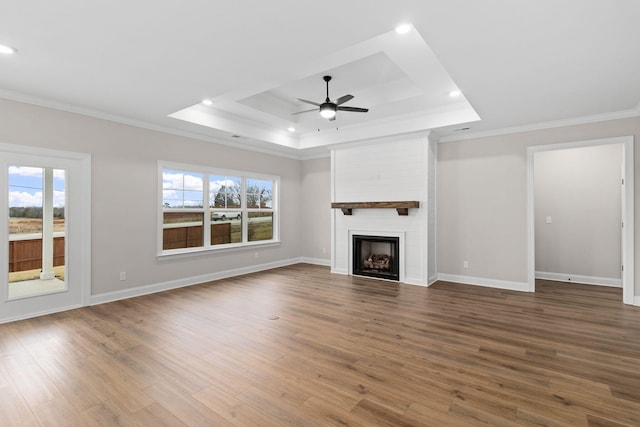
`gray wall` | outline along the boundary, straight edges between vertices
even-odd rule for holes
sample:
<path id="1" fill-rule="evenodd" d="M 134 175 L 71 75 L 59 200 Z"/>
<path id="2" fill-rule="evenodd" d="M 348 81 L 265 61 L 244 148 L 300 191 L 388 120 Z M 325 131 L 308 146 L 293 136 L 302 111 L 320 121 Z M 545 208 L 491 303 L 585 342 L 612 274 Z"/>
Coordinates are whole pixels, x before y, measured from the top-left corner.
<path id="1" fill-rule="evenodd" d="M 256 264 L 304 257 L 327 259 L 321 248 L 330 248 L 330 214 L 325 210 L 330 201 L 330 162 L 328 158 L 305 161 L 288 159 L 191 139 L 46 108 L 0 99 L 0 142 L 88 153 L 92 154 L 92 273 L 93 295 L 202 275 Z M 526 150 L 529 146 L 640 134 L 640 118 L 625 119 L 438 144 L 437 176 L 437 272 L 509 281 L 527 282 L 526 214 Z M 204 254 L 197 256 L 158 261 L 156 257 L 157 159 L 281 175 L 281 245 L 262 249 L 257 263 L 252 250 Z M 640 200 L 640 173 L 636 173 L 636 201 Z M 127 271 L 127 281 L 119 282 L 119 271 Z M 636 163 L 640 160 L 640 150 L 635 149 Z M 634 220 L 640 224 L 640 207 Z M 640 247 L 637 229 L 635 239 L 636 247 Z M 469 261 L 469 268 L 463 269 L 463 260 Z M 640 286 L 636 284 L 635 295 L 640 295 Z M 635 270 L 640 272 L 640 264 L 636 260 Z"/>
<path id="2" fill-rule="evenodd" d="M 438 207 L 438 233 L 437 238 L 438 270 L 440 273 L 527 283 L 527 232 L 526 228 L 527 206 L 526 202 L 527 186 L 527 147 L 532 146 L 633 135 L 637 141 L 640 131 L 640 117 L 631 118 L 497 136 L 443 143 L 438 145 L 438 176 L 437 183 Z M 640 173 L 635 173 L 635 206 L 640 207 Z M 635 164 L 640 164 L 640 150 L 635 149 Z M 640 208 L 636 208 L 635 221 L 640 224 Z M 640 239 L 636 228 L 635 246 L 640 248 Z M 636 278 L 635 295 L 640 295 L 640 286 Z M 469 268 L 463 269 L 463 260 L 469 260 Z M 635 269 L 640 272 L 640 264 L 636 256 Z"/>
<path id="3" fill-rule="evenodd" d="M 302 161 L 302 175 L 300 204 L 300 210 L 302 217 L 302 230 L 300 235 L 302 250 L 302 256 L 319 263 L 330 265 L 331 241 L 331 197 L 330 193 L 331 183 L 331 160 L 327 151 L 327 157 Z"/>
<path id="4" fill-rule="evenodd" d="M 605 145 L 553 151 L 537 152 L 534 157 L 535 251 L 536 271 L 563 275 L 560 281 L 576 275 L 594 278 L 621 279 L 621 171 L 623 146 L 619 144 Z M 550 223 L 545 222 L 547 217 L 551 219 Z"/>
<path id="5" fill-rule="evenodd" d="M 161 283 L 254 265 L 298 258 L 302 252 L 300 242 L 301 219 L 300 210 L 301 180 L 300 161 L 229 147 L 46 108 L 0 99 L 0 142 L 46 148 L 87 153 L 92 154 L 92 295 Z M 280 203 L 281 231 L 281 244 L 277 246 L 215 253 L 208 252 L 188 257 L 158 260 L 157 254 L 158 160 L 164 160 L 276 175 L 281 176 Z M 119 281 L 119 271 L 127 271 L 127 281 Z"/>

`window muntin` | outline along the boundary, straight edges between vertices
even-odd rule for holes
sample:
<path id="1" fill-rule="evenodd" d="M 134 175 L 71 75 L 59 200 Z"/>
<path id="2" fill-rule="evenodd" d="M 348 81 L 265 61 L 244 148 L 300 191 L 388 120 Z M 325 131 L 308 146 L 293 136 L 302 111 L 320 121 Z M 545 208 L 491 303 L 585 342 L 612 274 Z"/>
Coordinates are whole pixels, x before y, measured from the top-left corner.
<path id="1" fill-rule="evenodd" d="M 272 199 L 273 181 L 252 178 L 247 180 L 246 194 L 247 196 L 247 208 L 272 209 Z"/>
<path id="2" fill-rule="evenodd" d="M 235 208 L 237 209 L 241 207 L 242 191 L 242 178 L 233 176 L 209 175 L 209 197 L 210 199 L 209 206 L 217 208 Z"/>
<path id="3" fill-rule="evenodd" d="M 162 178 L 161 211 L 161 254 L 167 254 L 237 247 L 259 243 L 277 242 L 277 229 L 276 194 L 279 178 L 236 172 L 209 170 L 192 166 L 164 163 L 159 166 Z"/>
<path id="4" fill-rule="evenodd" d="M 162 174 L 163 204 L 165 208 L 199 208 L 203 207 L 204 173 L 197 173 L 165 169 Z"/>

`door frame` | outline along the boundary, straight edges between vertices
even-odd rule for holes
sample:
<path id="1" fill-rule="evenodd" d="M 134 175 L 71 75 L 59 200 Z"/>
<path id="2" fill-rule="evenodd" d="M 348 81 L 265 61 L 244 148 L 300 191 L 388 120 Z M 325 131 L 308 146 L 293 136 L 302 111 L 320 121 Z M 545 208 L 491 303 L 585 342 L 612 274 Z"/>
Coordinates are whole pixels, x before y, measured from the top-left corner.
<path id="1" fill-rule="evenodd" d="M 625 136 L 590 140 L 527 147 L 527 252 L 528 288 L 530 292 L 535 292 L 535 221 L 534 198 L 534 155 L 538 152 L 614 144 L 623 144 L 624 192 L 621 215 L 624 226 L 622 230 L 622 263 L 624 267 L 622 275 L 623 300 L 624 304 L 634 304 L 634 174 L 634 136 Z"/>
<path id="2" fill-rule="evenodd" d="M 8 276 L 8 245 L 0 244 L 0 276 L 2 281 L 0 291 L 0 323 L 15 321 L 89 305 L 91 288 L 91 155 L 87 154 L 26 146 L 0 143 L 0 152 L 6 155 L 0 163 L 4 170 L 0 171 L 0 207 L 0 213 L 6 222 L 8 215 L 8 164 L 36 164 L 40 167 L 49 167 L 61 169 L 61 164 L 67 170 L 66 183 L 65 215 L 69 218 L 65 237 L 67 241 L 65 252 L 65 261 L 67 265 L 65 279 L 69 281 L 65 292 L 32 296 L 20 299 L 8 300 L 8 288 L 6 283 Z M 0 242 L 8 242 L 9 235 L 7 225 L 0 227 Z"/>

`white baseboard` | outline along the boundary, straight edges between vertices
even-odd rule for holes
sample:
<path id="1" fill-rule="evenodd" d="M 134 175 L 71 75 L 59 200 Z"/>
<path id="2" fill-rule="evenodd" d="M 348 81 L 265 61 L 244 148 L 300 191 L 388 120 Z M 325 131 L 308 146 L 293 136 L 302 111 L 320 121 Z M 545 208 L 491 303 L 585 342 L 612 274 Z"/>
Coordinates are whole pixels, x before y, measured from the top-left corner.
<path id="1" fill-rule="evenodd" d="M 417 278 L 405 277 L 404 283 L 411 285 L 418 286 L 427 287 L 430 285 L 429 284 L 425 282 L 423 278 Z"/>
<path id="2" fill-rule="evenodd" d="M 80 305 L 75 304 L 70 306 L 60 307 L 49 310 L 45 310 L 34 313 L 30 313 L 26 315 L 22 315 L 4 318 L 0 318 L 0 324 L 13 322 L 46 315 L 62 312 L 75 309 L 83 307 Z"/>
<path id="3" fill-rule="evenodd" d="M 99 294 L 91 296 L 90 305 L 95 305 L 139 296 L 151 294 L 164 291 L 208 282 L 242 275 L 271 269 L 296 264 L 304 261 L 300 258 L 291 259 L 261 264 L 234 269 L 202 275 L 185 278 L 123 290 Z"/>
<path id="4" fill-rule="evenodd" d="M 437 280 L 453 282 L 464 284 L 488 287 L 509 290 L 529 292 L 529 287 L 527 282 L 515 282 L 475 277 L 442 273 L 438 273 Z"/>
<path id="5" fill-rule="evenodd" d="M 431 286 L 432 285 L 437 281 L 438 281 L 438 275 L 436 274 L 428 279 L 428 283 L 427 286 Z"/>
<path id="6" fill-rule="evenodd" d="M 640 296 L 636 296 L 635 295 L 633 304 L 636 306 L 640 307 Z"/>
<path id="7" fill-rule="evenodd" d="M 333 269 L 332 268 L 331 273 L 345 275 L 349 275 L 349 274 L 348 270 L 340 269 Z"/>
<path id="8" fill-rule="evenodd" d="M 604 286 L 622 288 L 622 279 L 597 277 L 560 273 L 544 272 L 536 271 L 535 276 L 537 279 L 541 279 L 573 283 Z"/>
<path id="9" fill-rule="evenodd" d="M 331 260 L 329 259 L 313 258 L 305 257 L 301 257 L 300 260 L 301 263 L 305 263 L 310 264 L 325 266 L 331 266 Z"/>

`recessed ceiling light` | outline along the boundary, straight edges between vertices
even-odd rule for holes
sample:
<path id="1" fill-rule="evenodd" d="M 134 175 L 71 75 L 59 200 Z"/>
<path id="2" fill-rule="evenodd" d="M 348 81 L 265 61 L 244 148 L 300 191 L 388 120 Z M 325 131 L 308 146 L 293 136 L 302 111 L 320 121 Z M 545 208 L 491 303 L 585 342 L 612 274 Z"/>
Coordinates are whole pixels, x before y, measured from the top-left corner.
<path id="1" fill-rule="evenodd" d="M 461 95 L 461 91 L 456 89 L 457 90 L 451 90 L 453 91 L 449 92 L 449 96 L 454 98 L 459 96 Z"/>
<path id="2" fill-rule="evenodd" d="M 395 28 L 396 33 L 399 34 L 404 34 L 408 33 L 411 29 L 411 25 L 409 24 L 401 24 Z"/>
<path id="3" fill-rule="evenodd" d="M 213 101 L 209 99 L 204 99 L 202 102 L 203 105 L 209 106 L 213 105 Z"/>
<path id="4" fill-rule="evenodd" d="M 293 127 L 289 127 L 287 130 L 290 132 L 294 132 L 297 130 Z"/>
<path id="5" fill-rule="evenodd" d="M 16 53 L 16 49 L 10 46 L 0 44 L 0 54 L 11 55 Z"/>

